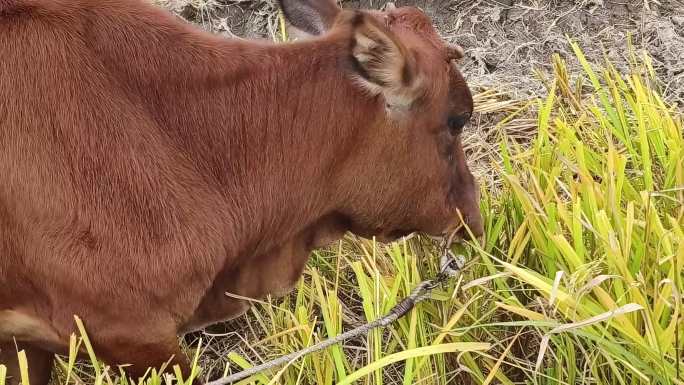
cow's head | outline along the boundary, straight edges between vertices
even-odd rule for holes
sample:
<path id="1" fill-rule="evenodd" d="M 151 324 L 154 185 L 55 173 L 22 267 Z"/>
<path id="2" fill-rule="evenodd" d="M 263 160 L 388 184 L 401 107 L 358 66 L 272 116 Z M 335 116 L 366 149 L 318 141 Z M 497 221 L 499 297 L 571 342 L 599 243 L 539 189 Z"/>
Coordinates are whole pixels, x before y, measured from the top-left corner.
<path id="1" fill-rule="evenodd" d="M 418 231 L 441 236 L 466 224 L 477 237 L 483 232 L 478 200 L 478 187 L 467 165 L 460 134 L 474 112 L 472 95 L 456 63 L 464 56 L 461 47 L 447 44 L 439 37 L 428 17 L 417 8 L 388 6 L 382 11 L 353 11 L 340 9 L 333 0 L 280 0 L 285 16 L 294 27 L 311 35 L 348 35 L 346 59 L 351 65 L 339 67 L 349 72 L 349 79 L 362 89 L 366 99 L 360 102 L 374 106 L 372 116 L 353 116 L 344 119 L 363 119 L 364 127 L 352 155 L 345 155 L 345 162 L 336 181 L 338 190 L 342 196 L 338 213 L 346 219 L 352 232 L 364 236 L 374 235 L 387 240 Z"/>

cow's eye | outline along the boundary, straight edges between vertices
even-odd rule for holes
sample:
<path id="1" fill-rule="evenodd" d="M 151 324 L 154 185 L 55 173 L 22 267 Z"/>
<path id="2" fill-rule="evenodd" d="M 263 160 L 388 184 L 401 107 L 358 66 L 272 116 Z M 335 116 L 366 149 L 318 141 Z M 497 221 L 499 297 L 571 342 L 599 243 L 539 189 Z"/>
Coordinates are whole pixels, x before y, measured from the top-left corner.
<path id="1" fill-rule="evenodd" d="M 460 135 L 463 131 L 463 129 L 470 117 L 470 114 L 464 114 L 460 115 L 450 116 L 447 123 L 451 135 L 454 136 Z"/>

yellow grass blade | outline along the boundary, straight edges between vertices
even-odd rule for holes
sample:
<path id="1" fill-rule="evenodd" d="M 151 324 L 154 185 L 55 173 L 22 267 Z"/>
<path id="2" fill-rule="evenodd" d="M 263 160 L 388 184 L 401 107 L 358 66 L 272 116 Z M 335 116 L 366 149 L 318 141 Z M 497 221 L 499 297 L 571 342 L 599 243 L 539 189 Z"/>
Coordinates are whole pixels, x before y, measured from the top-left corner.
<path id="1" fill-rule="evenodd" d="M 486 343 L 469 343 L 463 342 L 461 343 L 453 343 L 424 347 L 407 350 L 389 355 L 362 368 L 353 373 L 349 374 L 345 379 L 337 383 L 337 385 L 349 385 L 373 372 L 393 363 L 423 356 L 447 353 L 462 352 L 470 352 L 485 351 L 490 348 L 490 344 Z"/>

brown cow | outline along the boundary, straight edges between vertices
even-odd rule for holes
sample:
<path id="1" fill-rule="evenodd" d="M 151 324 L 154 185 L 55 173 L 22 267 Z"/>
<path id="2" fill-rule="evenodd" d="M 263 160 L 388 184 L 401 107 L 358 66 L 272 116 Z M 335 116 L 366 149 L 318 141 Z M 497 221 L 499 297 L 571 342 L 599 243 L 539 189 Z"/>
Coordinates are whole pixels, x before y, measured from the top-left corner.
<path id="1" fill-rule="evenodd" d="M 32 385 L 43 385 L 48 381 L 54 352 L 63 352 L 75 327 L 73 315 L 82 317 L 98 355 L 110 364 L 132 364 L 128 371 L 133 377 L 172 358 L 187 371 L 176 336 L 241 314 L 249 304 L 226 296 L 225 291 L 252 298 L 286 292 L 299 278 L 311 250 L 341 237 L 345 231 L 388 240 L 417 231 L 439 236 L 463 224 L 460 217 L 475 235 L 482 233 L 476 185 L 465 160 L 459 134 L 474 110 L 471 94 L 455 63 L 463 52 L 442 42 L 426 15 L 411 7 L 376 11 L 341 10 L 333 0 L 282 0 L 280 4 L 292 25 L 311 34 L 311 38 L 286 44 L 228 39 L 206 33 L 141 0 L 0 0 L 0 317 L 0 361 L 9 364 L 10 383 L 17 383 L 16 348 L 27 350 Z"/>

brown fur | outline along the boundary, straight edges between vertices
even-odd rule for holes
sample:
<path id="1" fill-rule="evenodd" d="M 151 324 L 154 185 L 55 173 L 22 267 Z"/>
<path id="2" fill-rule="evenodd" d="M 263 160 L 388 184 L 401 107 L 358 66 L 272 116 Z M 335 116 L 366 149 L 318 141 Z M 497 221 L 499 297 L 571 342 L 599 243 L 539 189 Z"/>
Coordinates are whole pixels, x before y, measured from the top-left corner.
<path id="1" fill-rule="evenodd" d="M 225 296 L 225 292 L 251 297 L 284 292 L 299 278 L 310 251 L 339 237 L 346 231 L 389 239 L 418 230 L 437 235 L 460 225 L 459 210 L 475 234 L 482 233 L 476 185 L 466 163 L 458 134 L 448 132 L 449 116 L 470 116 L 473 102 L 467 86 L 426 17 L 414 8 L 399 8 L 388 13 L 343 11 L 327 3 L 308 29 L 306 16 L 322 1 L 282 0 L 302 28 L 313 32 L 324 26 L 323 35 L 292 44 L 229 40 L 205 33 L 140 0 L 0 0 L 0 339 L 0 358 L 16 377 L 15 340 L 29 352 L 33 385 L 43 385 L 48 377 L 52 352 L 64 352 L 74 327 L 74 314 L 82 318 L 98 355 L 111 364 L 132 364 L 128 372 L 135 376 L 172 358 L 187 369 L 176 335 L 239 315 L 248 306 L 242 301 Z"/>

